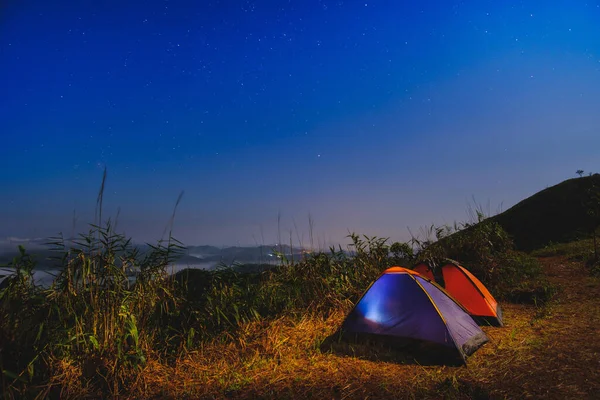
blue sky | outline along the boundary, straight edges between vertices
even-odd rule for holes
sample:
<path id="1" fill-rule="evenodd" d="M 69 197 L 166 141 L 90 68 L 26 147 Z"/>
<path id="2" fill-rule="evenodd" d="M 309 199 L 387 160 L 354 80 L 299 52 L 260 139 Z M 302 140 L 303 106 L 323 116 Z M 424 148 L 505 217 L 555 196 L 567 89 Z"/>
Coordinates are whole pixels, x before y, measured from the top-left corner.
<path id="1" fill-rule="evenodd" d="M 474 198 L 494 211 L 508 208 L 529 195 L 574 176 L 577 169 L 599 172 L 600 132 L 600 2 L 566 1 L 541 2 L 447 1 L 221 1 L 75 2 L 14 1 L 0 9 L 0 185 L 0 236 L 36 237 L 71 231 L 74 211 L 79 232 L 91 221 L 104 166 L 108 171 L 104 215 L 114 215 L 120 206 L 119 226 L 137 241 L 154 241 L 160 237 L 180 191 L 186 191 L 176 218 L 174 235 L 188 244 L 240 245 L 273 243 L 280 236 L 308 243 L 308 215 L 313 216 L 315 242 L 345 244 L 348 231 L 405 240 L 421 226 L 465 220 L 467 204 Z"/>

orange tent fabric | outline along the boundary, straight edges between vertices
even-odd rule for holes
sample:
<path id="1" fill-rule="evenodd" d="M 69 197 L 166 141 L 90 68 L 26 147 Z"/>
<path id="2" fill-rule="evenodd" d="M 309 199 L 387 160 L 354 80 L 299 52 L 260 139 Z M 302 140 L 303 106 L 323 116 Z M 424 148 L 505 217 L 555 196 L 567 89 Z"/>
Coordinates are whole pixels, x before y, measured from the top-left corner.
<path id="1" fill-rule="evenodd" d="M 447 262 L 441 266 L 443 281 L 443 286 L 447 292 L 459 302 L 479 323 L 497 326 L 503 326 L 501 309 L 498 303 L 482 282 L 466 269 L 457 263 Z M 414 270 L 427 278 L 434 280 L 434 275 L 431 269 L 426 264 L 422 263 L 415 266 Z"/>
<path id="2" fill-rule="evenodd" d="M 430 267 L 428 266 L 424 263 L 421 263 L 416 265 L 413 269 L 413 270 L 417 272 L 423 276 L 433 281 L 435 281 L 434 275 Z"/>

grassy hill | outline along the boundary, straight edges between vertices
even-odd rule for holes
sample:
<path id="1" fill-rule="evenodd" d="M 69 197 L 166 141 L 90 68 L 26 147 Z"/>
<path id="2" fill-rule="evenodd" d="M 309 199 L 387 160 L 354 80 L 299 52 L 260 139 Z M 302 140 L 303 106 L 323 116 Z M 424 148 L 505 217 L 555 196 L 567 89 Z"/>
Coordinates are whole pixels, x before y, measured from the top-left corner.
<path id="1" fill-rule="evenodd" d="M 587 194 L 587 190 L 594 184 L 600 188 L 600 173 L 589 176 L 567 180 L 539 192 L 528 198 L 523 200 L 506 211 L 491 218 L 502 226 L 504 230 L 512 236 L 516 247 L 520 250 L 529 251 L 545 246 L 551 242 L 558 243 L 563 243 L 589 236 L 589 219 L 584 204 Z"/>

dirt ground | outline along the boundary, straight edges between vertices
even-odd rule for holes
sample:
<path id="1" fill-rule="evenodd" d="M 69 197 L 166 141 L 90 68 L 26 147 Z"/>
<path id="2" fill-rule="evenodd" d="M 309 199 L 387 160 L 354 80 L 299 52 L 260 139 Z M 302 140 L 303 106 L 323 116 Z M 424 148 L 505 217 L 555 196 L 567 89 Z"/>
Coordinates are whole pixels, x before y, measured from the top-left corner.
<path id="1" fill-rule="evenodd" d="M 532 337 L 537 338 L 538 343 L 530 350 L 537 355 L 529 362 L 516 366 L 514 375 L 510 377 L 514 387 L 509 393 L 517 396 L 519 387 L 530 396 L 541 398 L 571 399 L 600 398 L 600 307 L 598 302 L 600 298 L 600 280 L 590 277 L 586 269 L 579 263 L 569 261 L 559 258 L 540 259 L 551 282 L 558 286 L 559 292 L 549 310 L 547 315 L 532 327 Z"/>

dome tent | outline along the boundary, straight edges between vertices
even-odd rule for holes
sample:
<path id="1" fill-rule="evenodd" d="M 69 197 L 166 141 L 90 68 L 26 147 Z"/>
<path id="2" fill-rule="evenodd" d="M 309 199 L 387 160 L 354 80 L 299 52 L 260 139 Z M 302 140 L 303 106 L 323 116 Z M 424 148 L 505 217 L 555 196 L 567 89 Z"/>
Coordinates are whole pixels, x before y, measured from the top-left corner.
<path id="1" fill-rule="evenodd" d="M 497 326 L 503 326 L 502 313 L 500 306 L 489 291 L 481 281 L 457 262 L 452 260 L 445 260 L 441 265 L 441 278 L 438 282 L 448 293 L 460 303 L 479 324 Z M 435 280 L 433 272 L 429 266 L 424 263 L 420 263 L 414 267 L 415 271 L 429 279 Z"/>
<path id="2" fill-rule="evenodd" d="M 488 341 L 487 336 L 457 302 L 450 297 L 436 284 L 413 271 L 402 267 L 392 267 L 383 272 L 367 290 L 343 322 L 341 329 L 343 336 L 353 335 L 384 339 L 391 343 L 403 345 L 419 352 L 429 353 L 445 364 L 466 364 L 466 358 Z"/>

